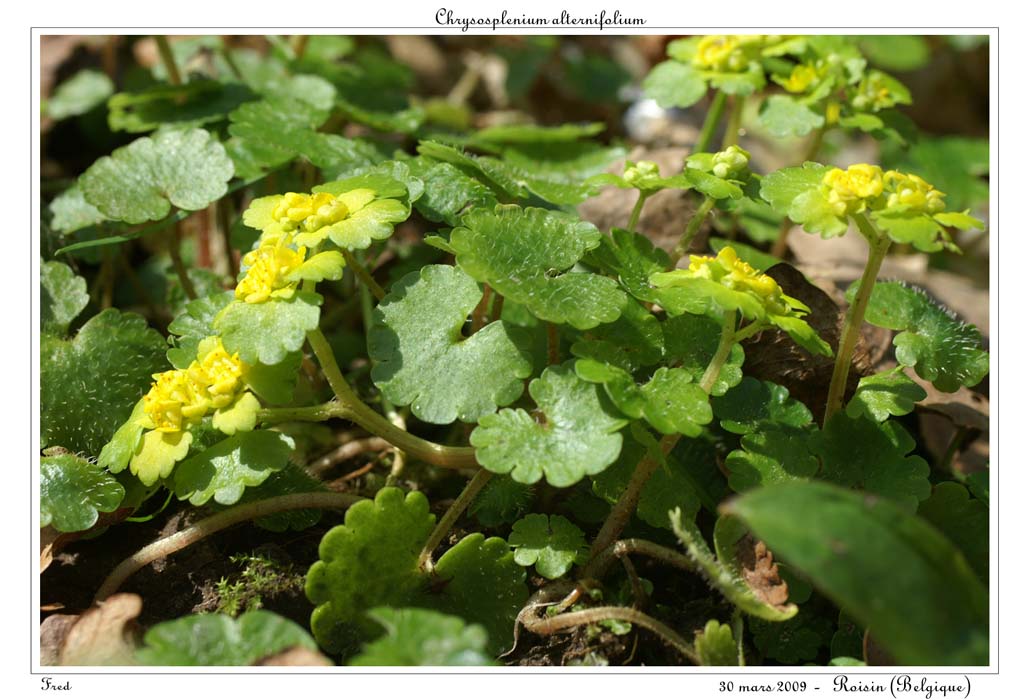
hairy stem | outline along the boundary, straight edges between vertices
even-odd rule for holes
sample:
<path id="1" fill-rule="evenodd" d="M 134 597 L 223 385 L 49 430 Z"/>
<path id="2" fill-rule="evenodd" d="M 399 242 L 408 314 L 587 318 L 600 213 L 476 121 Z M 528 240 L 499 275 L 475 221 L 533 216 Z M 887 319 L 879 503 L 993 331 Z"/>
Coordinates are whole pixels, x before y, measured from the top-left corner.
<path id="1" fill-rule="evenodd" d="M 727 122 L 722 144 L 722 150 L 726 149 L 733 145 L 737 145 L 738 141 L 743 109 L 745 100 L 742 95 L 735 95 L 732 100 L 732 105 Z"/>
<path id="2" fill-rule="evenodd" d="M 147 564 L 181 550 L 221 530 L 242 522 L 284 511 L 309 508 L 318 509 L 345 509 L 362 499 L 356 495 L 344 493 L 315 492 L 279 496 L 237 506 L 204 519 L 179 532 L 151 543 L 120 563 L 102 583 L 94 598 L 94 602 L 102 601 L 117 591 L 128 578 Z"/>
<path id="3" fill-rule="evenodd" d="M 168 75 L 169 82 L 173 85 L 182 85 L 182 79 L 171 48 L 166 36 L 162 35 L 155 35 L 155 39 L 161 60 Z"/>
<path id="4" fill-rule="evenodd" d="M 481 468 L 470 480 L 454 502 L 450 506 L 436 525 L 422 549 L 418 561 L 418 567 L 429 573 L 433 570 L 432 554 L 450 531 L 454 524 L 476 496 L 492 477 L 493 473 Z"/>
<path id="5" fill-rule="evenodd" d="M 617 559 L 623 559 L 632 554 L 640 554 L 663 562 L 683 570 L 699 573 L 698 568 L 692 559 L 677 551 L 646 540 L 632 538 L 616 541 L 597 554 L 581 572 L 580 579 L 600 579 Z"/>
<path id="6" fill-rule="evenodd" d="M 378 435 L 410 456 L 441 467 L 458 469 L 476 467 L 475 452 L 472 447 L 448 447 L 419 438 L 400 428 L 364 403 L 350 387 L 339 368 L 328 342 L 319 328 L 308 333 L 308 340 L 338 401 L 306 409 L 267 409 L 259 413 L 259 420 L 326 420 L 332 417 L 342 417 L 353 421 L 373 434 Z"/>
<path id="7" fill-rule="evenodd" d="M 367 288 L 374 294 L 377 300 L 381 301 L 386 295 L 385 291 L 374 279 L 364 266 L 357 261 L 352 252 L 344 248 L 340 248 L 347 265 Z"/>
<path id="8" fill-rule="evenodd" d="M 635 233 L 645 202 L 649 195 L 642 190 L 640 190 L 637 200 L 631 213 L 628 225 L 628 229 L 631 233 Z"/>
<path id="9" fill-rule="evenodd" d="M 725 315 L 719 344 L 700 381 L 700 386 L 709 394 L 717 379 L 725 362 L 728 358 L 733 346 L 736 342 L 736 311 L 728 311 Z"/>
<path id="10" fill-rule="evenodd" d="M 612 508 L 591 546 L 590 557 L 591 562 L 617 539 L 634 513 L 640 497 L 647 482 L 660 465 L 660 461 L 648 451 L 635 468 L 629 482 L 616 503 Z M 665 435 L 660 442 L 660 449 L 665 456 L 671 451 L 680 438 L 680 435 Z M 586 569 L 591 568 L 588 563 Z"/>
<path id="11" fill-rule="evenodd" d="M 715 200 L 710 197 L 706 197 L 701 205 L 696 211 L 688 223 L 686 228 L 678 243 L 670 256 L 669 270 L 674 270 L 679 260 L 684 256 L 706 217 L 714 206 Z"/>
<path id="12" fill-rule="evenodd" d="M 853 302 L 847 312 L 839 346 L 837 352 L 823 420 L 824 426 L 841 407 L 845 391 L 853 353 L 863 323 L 866 310 L 879 271 L 891 243 L 889 238 L 881 234 L 863 214 L 857 214 L 853 217 L 870 243 L 869 255 Z"/>
<path id="13" fill-rule="evenodd" d="M 707 150 L 711 143 L 718 124 L 721 120 L 726 105 L 727 95 L 723 92 L 717 91 L 715 96 L 707 113 L 696 143 L 694 149 L 695 152 L 703 152 Z"/>
<path id="14" fill-rule="evenodd" d="M 665 624 L 648 615 L 632 608 L 613 606 L 602 606 L 574 612 L 564 613 L 549 617 L 532 617 L 521 622 L 529 632 L 545 636 L 553 634 L 561 630 L 611 619 L 622 620 L 649 630 L 661 637 L 697 666 L 701 664 L 699 656 L 692 645 L 684 638 Z"/>

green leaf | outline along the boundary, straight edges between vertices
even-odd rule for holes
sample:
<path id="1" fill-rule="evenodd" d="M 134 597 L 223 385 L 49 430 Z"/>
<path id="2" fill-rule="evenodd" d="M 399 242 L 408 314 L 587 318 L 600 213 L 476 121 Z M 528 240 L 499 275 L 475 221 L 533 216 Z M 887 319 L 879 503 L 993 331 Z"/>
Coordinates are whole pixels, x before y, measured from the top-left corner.
<path id="1" fill-rule="evenodd" d="M 247 488 L 237 503 L 240 505 L 282 495 L 321 492 L 328 491 L 323 482 L 310 476 L 305 469 L 289 462 L 284 469 L 272 472 L 260 485 Z M 255 524 L 269 531 L 279 533 L 289 531 L 301 532 L 316 525 L 322 517 L 322 510 L 308 508 L 289 510 L 255 519 Z M 215 504 L 209 502 L 207 507 L 215 507 Z"/>
<path id="2" fill-rule="evenodd" d="M 139 139 L 96 161 L 78 180 L 87 202 L 93 205 L 107 218 L 133 224 L 162 219 L 170 213 L 172 206 L 191 211 L 202 209 L 227 193 L 227 181 L 233 176 L 234 168 L 222 145 L 209 133 L 201 129 L 170 131 Z"/>
<path id="3" fill-rule="evenodd" d="M 846 487 L 857 488 L 893 499 L 910 512 L 914 512 L 919 502 L 930 496 L 929 465 L 920 457 L 907 455 L 916 447 L 915 441 L 899 423 L 891 422 L 878 423 L 863 417 L 852 418 L 843 413 L 836 413 L 821 431 L 810 436 L 809 447 L 822 461 L 821 478 Z"/>
<path id="4" fill-rule="evenodd" d="M 555 323 L 568 323 L 581 330 L 617 320 L 626 304 L 626 297 L 613 279 L 585 272 L 569 271 L 587 251 L 600 245 L 600 233 L 593 225 L 570 216 L 535 208 L 522 209 L 516 206 L 498 206 L 495 211 L 473 210 L 463 218 L 463 226 L 452 231 L 450 243 L 457 252 L 457 261 L 461 268 L 479 282 L 487 282 L 504 297 L 523 304 L 538 318 Z"/>
<path id="5" fill-rule="evenodd" d="M 481 625 L 465 623 L 461 618 L 431 611 L 412 608 L 395 609 L 380 607 L 369 611 L 368 615 L 386 629 L 386 634 L 375 641 L 365 645 L 363 651 L 348 662 L 349 666 L 488 666 L 494 663 L 488 652 L 488 634 Z"/>
<path id="6" fill-rule="evenodd" d="M 654 67 L 643 82 L 644 91 L 647 96 L 657 101 L 660 106 L 666 108 L 678 107 L 682 108 L 689 107 L 698 102 L 707 93 L 707 86 L 704 80 L 690 65 L 676 61 L 665 61 Z"/>
<path id="7" fill-rule="evenodd" d="M 889 70 L 902 71 L 911 71 L 924 67 L 929 63 L 931 55 L 931 48 L 925 36 L 916 35 L 884 35 L 868 35 L 859 37 L 859 45 L 862 52 L 870 61 L 876 65 Z"/>
<path id="8" fill-rule="evenodd" d="M 702 376 L 714 355 L 720 342 L 721 324 L 705 315 L 683 314 L 678 316 L 668 317 L 662 325 L 665 339 L 666 358 L 689 372 L 694 376 Z M 744 354 L 742 347 L 739 343 L 734 343 L 728 357 L 722 366 L 710 392 L 711 397 L 724 396 L 731 388 L 739 385 L 743 378 L 742 369 Z"/>
<path id="9" fill-rule="evenodd" d="M 983 502 L 970 496 L 969 492 L 959 483 L 948 481 L 934 485 L 931 496 L 919 504 L 918 515 L 932 524 L 960 550 L 976 574 L 984 583 L 988 583 L 990 558 L 989 553 L 989 507 Z"/>
<path id="10" fill-rule="evenodd" d="M 140 664 L 155 666 L 249 666 L 264 658 L 296 646 L 316 651 L 317 645 L 307 632 L 294 622 L 269 611 L 255 610 L 235 618 L 222 614 L 196 614 L 157 624 L 147 631 L 143 639 L 144 646 L 138 650 L 136 658 Z"/>
<path id="11" fill-rule="evenodd" d="M 442 265 L 428 265 L 398 281 L 376 309 L 368 340 L 369 354 L 373 362 L 372 379 L 385 396 L 395 405 L 411 405 L 414 415 L 427 422 L 447 425 L 457 419 L 470 423 L 518 399 L 524 390 L 523 380 L 532 374 L 532 362 L 527 350 L 529 339 L 523 330 L 500 321 L 489 323 L 469 337 L 462 337 L 462 326 L 482 298 L 482 291 L 477 283 L 458 268 Z"/>
<path id="12" fill-rule="evenodd" d="M 829 204 L 822 195 L 820 189 L 823 177 L 832 167 L 809 162 L 800 167 L 785 168 L 771 173 L 762 179 L 760 193 L 762 198 L 769 203 L 779 215 L 789 217 L 794 223 L 801 224 L 808 232 L 821 234 L 826 238 L 844 234 L 848 227 L 847 219 L 836 216 Z"/>
<path id="13" fill-rule="evenodd" d="M 307 103 L 283 98 L 271 98 L 260 101 L 245 103 L 229 114 L 229 133 L 239 141 L 242 147 L 236 147 L 235 161 L 243 155 L 251 170 L 258 172 L 276 167 L 301 154 L 320 151 L 324 141 L 314 135 L 317 129 L 328 117 L 328 111 L 318 109 Z"/>
<path id="14" fill-rule="evenodd" d="M 199 343 L 207 337 L 217 335 L 214 325 L 215 317 L 235 298 L 232 291 L 225 291 L 188 302 L 183 310 L 168 326 L 168 331 L 176 337 L 169 340 L 174 346 L 166 352 L 168 360 L 176 369 L 186 369 L 196 359 Z"/>
<path id="15" fill-rule="evenodd" d="M 224 308 L 215 319 L 214 326 L 221 336 L 226 350 L 231 353 L 238 352 L 245 362 L 275 365 L 285 360 L 289 354 L 300 350 L 306 338 L 306 333 L 317 328 L 319 319 L 321 296 L 312 292 L 297 291 L 290 299 L 270 299 L 260 303 L 250 304 L 240 301 L 233 301 Z"/>
<path id="16" fill-rule="evenodd" d="M 42 264 L 40 270 L 41 295 L 40 300 L 40 322 L 42 332 L 62 337 L 66 334 L 71 323 L 85 308 L 90 303 L 85 280 L 77 275 L 66 264 L 55 261 L 49 261 Z"/>
<path id="17" fill-rule="evenodd" d="M 165 84 L 152 85 L 141 92 L 115 94 L 108 102 L 108 122 L 112 131 L 126 131 L 132 133 L 151 131 L 164 125 L 195 126 L 224 119 L 228 113 L 242 103 L 257 98 L 249 89 L 237 83 L 222 83 L 217 81 L 201 79 L 179 85 Z"/>
<path id="18" fill-rule="evenodd" d="M 618 228 L 613 228 L 610 237 L 602 237 L 600 246 L 589 253 L 588 259 L 604 271 L 616 276 L 628 292 L 638 299 L 648 302 L 658 302 L 658 297 L 649 281 L 651 274 L 665 271 L 669 265 L 669 258 L 666 252 L 652 243 L 646 236 Z"/>
<path id="19" fill-rule="evenodd" d="M 819 460 L 808 450 L 807 442 L 815 426 L 801 428 L 781 425 L 773 429 L 767 429 L 745 434 L 741 440 L 742 449 L 731 452 L 725 459 L 725 467 L 729 472 L 729 486 L 739 493 L 761 486 L 813 477 L 819 468 Z"/>
<path id="20" fill-rule="evenodd" d="M 40 342 L 40 379 L 41 399 L 40 412 L 42 447 L 58 445 L 75 452 L 97 455 L 116 430 L 129 416 L 133 407 L 151 383 L 151 375 L 165 368 L 165 341 L 138 315 L 108 309 L 86 321 L 73 340 L 64 340 L 45 334 Z"/>
<path id="21" fill-rule="evenodd" d="M 740 384 L 729 390 L 723 397 L 713 397 L 711 402 L 715 415 L 719 418 L 722 428 L 734 433 L 744 434 L 761 430 L 774 430 L 781 426 L 801 427 L 812 422 L 812 416 L 808 408 L 801 402 L 790 398 L 788 390 L 783 386 L 767 381 L 761 381 L 751 377 L 744 377 Z"/>
<path id="22" fill-rule="evenodd" d="M 617 459 L 622 445 L 622 437 L 617 431 L 627 422 L 603 401 L 599 387 L 579 379 L 574 372 L 571 363 L 547 368 L 541 376 L 530 383 L 529 392 L 539 408 L 533 415 L 522 409 L 503 409 L 499 413 L 483 416 L 469 440 L 476 449 L 476 458 L 483 467 L 496 474 L 508 474 L 519 483 L 534 483 L 545 477 L 548 483 L 557 487 L 571 486 L 585 476 L 599 473 Z"/>
<path id="23" fill-rule="evenodd" d="M 261 485 L 274 471 L 283 469 L 295 444 L 291 438 L 280 433 L 266 430 L 256 430 L 251 432 L 239 432 L 179 464 L 174 471 L 175 493 L 180 500 L 188 499 L 195 506 L 203 505 L 213 498 L 220 505 L 233 505 L 241 499 L 245 488 Z"/>
<path id="24" fill-rule="evenodd" d="M 556 126 L 542 126 L 531 124 L 512 124 L 492 126 L 480 130 L 471 136 L 470 143 L 477 146 L 494 146 L 512 144 L 539 144 L 544 143 L 549 145 L 565 142 L 571 142 L 598 135 L 605 130 L 605 125 L 601 122 L 578 124 L 567 123 Z"/>
<path id="25" fill-rule="evenodd" d="M 660 323 L 654 315 L 638 302 L 630 300 L 627 304 L 621 317 L 612 323 L 602 324 L 591 330 L 587 337 L 576 341 L 571 348 L 572 354 L 577 357 L 593 359 L 631 371 L 642 367 L 654 365 L 661 360 L 664 349 L 664 339 Z"/>
<path id="26" fill-rule="evenodd" d="M 412 172 L 424 182 L 425 193 L 415 204 L 418 212 L 428 220 L 453 226 L 458 226 L 464 213 L 475 208 L 493 208 L 498 202 L 492 190 L 477 179 L 469 176 L 450 163 L 436 162 L 420 157 L 411 161 Z"/>
<path id="27" fill-rule="evenodd" d="M 46 114 L 53 119 L 60 120 L 84 114 L 101 104 L 114 92 L 114 85 L 110 78 L 103 72 L 91 69 L 83 69 L 62 83 L 55 89 L 53 94 L 46 102 Z"/>
<path id="28" fill-rule="evenodd" d="M 925 213 L 907 211 L 901 212 L 881 211 L 872 213 L 872 218 L 879 229 L 886 233 L 891 240 L 903 244 L 912 244 L 919 250 L 926 252 L 933 252 L 938 251 L 948 246 L 949 240 L 942 225 Z M 955 222 L 964 222 L 963 217 Z M 938 215 L 946 218 L 946 213 Z M 978 223 L 975 219 L 971 221 Z"/>
<path id="29" fill-rule="evenodd" d="M 50 225 L 53 230 L 62 234 L 69 234 L 101 223 L 106 220 L 97 208 L 86 201 L 81 189 L 77 182 L 50 201 L 49 209 L 52 216 Z"/>
<path id="30" fill-rule="evenodd" d="M 925 399 L 928 395 L 923 388 L 907 376 L 900 367 L 863 378 L 859 380 L 858 387 L 847 406 L 847 415 L 853 418 L 863 415 L 882 423 L 890 417 L 906 415 L 914 409 L 914 404 Z"/>
<path id="31" fill-rule="evenodd" d="M 535 490 L 531 485 L 520 484 L 507 476 L 494 476 L 486 484 L 469 506 L 468 512 L 484 526 L 490 528 L 495 528 L 515 522 L 532 504 Z"/>
<path id="32" fill-rule="evenodd" d="M 687 519 L 692 521 L 701 508 L 697 485 L 690 471 L 696 466 L 692 462 L 680 460 L 676 455 L 681 454 L 678 450 L 665 457 L 665 461 L 645 484 L 636 508 L 636 515 L 651 527 L 669 529 L 668 515 L 670 510 L 679 509 Z M 643 459 L 647 449 L 638 439 L 626 439 L 622 452 L 616 462 L 606 470 L 592 478 L 594 493 L 612 505 L 616 503 L 625 490 L 638 463 Z M 680 440 L 680 444 L 696 442 L 687 439 Z"/>
<path id="33" fill-rule="evenodd" d="M 939 391 L 956 392 L 961 386 L 972 387 L 979 383 L 989 370 L 989 354 L 981 349 L 982 339 L 976 327 L 957 320 L 949 312 L 935 304 L 924 291 L 908 287 L 899 282 L 877 282 L 873 289 L 866 312 L 866 321 L 884 328 L 903 331 L 894 338 L 897 360 L 901 365 L 912 366 L 920 377 L 931 382 Z M 848 298 L 853 300 L 856 284 L 848 292 Z"/>
<path id="34" fill-rule="evenodd" d="M 100 512 L 113 512 L 119 507 L 125 495 L 125 490 L 120 483 L 105 470 L 75 455 L 68 454 L 57 456 L 40 458 L 40 527 L 51 525 L 60 532 L 75 532 L 87 530 L 97 522 Z"/>
<path id="35" fill-rule="evenodd" d="M 947 195 L 946 199 L 950 208 L 961 210 L 987 202 L 989 198 L 989 183 L 982 177 L 989 173 L 989 143 L 987 139 L 951 136 L 936 138 L 930 138 L 923 135 L 907 149 L 896 148 L 883 150 L 883 167 L 917 173 Z"/>
<path id="36" fill-rule="evenodd" d="M 753 491 L 729 503 L 728 510 L 738 517 L 781 558 L 812 581 L 813 585 L 868 629 L 901 665 L 988 665 L 988 620 L 989 610 L 987 592 L 957 550 L 933 528 L 890 501 L 848 491 L 829 485 L 812 482 L 781 484 Z"/>
<path id="37" fill-rule="evenodd" d="M 752 620 L 749 625 L 755 647 L 766 657 L 782 664 L 798 665 L 801 661 L 810 661 L 816 658 L 823 647 L 830 641 L 832 633 L 832 621 L 820 615 L 803 605 L 796 616 L 783 622 L 767 622 L 763 620 Z"/>
<path id="38" fill-rule="evenodd" d="M 422 607 L 460 616 L 465 620 L 483 625 L 489 633 L 489 652 L 498 653 L 511 645 L 514 621 L 528 594 L 524 584 L 524 570 L 515 563 L 506 542 L 499 538 L 486 539 L 480 534 L 470 534 L 439 558 L 431 575 L 419 570 L 417 562 L 422 547 L 431 532 L 435 519 L 423 494 L 414 491 L 406 496 L 396 487 L 381 488 L 373 501 L 362 501 L 349 508 L 343 524 L 327 532 L 319 548 L 320 560 L 311 567 L 306 582 L 307 597 L 317 606 L 311 617 L 311 630 L 324 648 L 337 652 L 353 648 L 356 643 L 377 637 L 377 625 L 366 617 L 367 611 L 377 606 Z"/>
<path id="39" fill-rule="evenodd" d="M 582 563 L 583 557 L 587 552 L 587 545 L 583 531 L 573 523 L 560 515 L 531 514 L 514 523 L 511 534 L 508 538 L 509 543 L 514 549 L 514 561 L 521 566 L 535 566 L 537 572 L 542 576 L 549 579 L 556 579 L 565 575 L 577 561 Z"/>
<path id="40" fill-rule="evenodd" d="M 729 625 L 720 623 L 716 620 L 709 620 L 702 631 L 696 633 L 694 645 L 703 666 L 736 666 L 740 665 L 737 653 L 736 643 L 733 636 L 732 629 Z"/>
<path id="41" fill-rule="evenodd" d="M 813 110 L 807 105 L 792 97 L 784 95 L 772 95 L 762 104 L 759 114 L 760 123 L 773 136 L 777 138 L 801 137 L 823 126 L 825 122 L 824 117 Z"/>

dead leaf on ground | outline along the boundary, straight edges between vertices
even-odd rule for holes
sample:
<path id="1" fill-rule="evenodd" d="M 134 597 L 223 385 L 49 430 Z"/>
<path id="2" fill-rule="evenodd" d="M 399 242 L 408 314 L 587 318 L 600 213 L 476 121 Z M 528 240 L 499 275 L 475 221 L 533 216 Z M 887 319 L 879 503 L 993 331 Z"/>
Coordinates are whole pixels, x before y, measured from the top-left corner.
<path id="1" fill-rule="evenodd" d="M 904 368 L 905 374 L 922 387 L 927 392 L 927 398 L 917 404 L 918 408 L 945 416 L 957 427 L 982 432 L 989 432 L 989 400 L 984 396 L 966 387 L 960 387 L 955 393 L 945 393 L 938 390 L 929 382 L 919 377 L 912 368 Z"/>
<path id="2" fill-rule="evenodd" d="M 256 662 L 254 666 L 334 666 L 333 662 L 319 652 L 299 646 L 295 646 Z"/>
<path id="3" fill-rule="evenodd" d="M 767 604 L 777 608 L 785 607 L 788 601 L 789 591 L 787 583 L 781 578 L 773 555 L 764 542 L 756 540 L 751 534 L 746 534 L 736 544 L 735 554 L 742 576 L 755 595 Z"/>
<path id="4" fill-rule="evenodd" d="M 40 626 L 40 666 L 55 666 L 60 664 L 60 655 L 63 644 L 70 630 L 79 619 L 80 615 L 54 614 L 43 620 Z"/>
<path id="5" fill-rule="evenodd" d="M 134 655 L 137 647 L 138 630 L 135 621 L 142 609 L 142 600 L 140 596 L 130 593 L 119 593 L 113 595 L 81 615 L 64 638 L 60 653 L 60 665 L 67 666 L 135 665 Z"/>

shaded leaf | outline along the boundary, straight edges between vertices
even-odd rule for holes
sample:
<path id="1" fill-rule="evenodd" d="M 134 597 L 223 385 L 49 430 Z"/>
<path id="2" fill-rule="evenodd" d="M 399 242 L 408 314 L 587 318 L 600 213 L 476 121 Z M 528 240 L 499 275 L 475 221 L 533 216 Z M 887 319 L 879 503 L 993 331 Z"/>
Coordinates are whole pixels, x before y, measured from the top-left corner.
<path id="1" fill-rule="evenodd" d="M 481 625 L 465 623 L 461 618 L 432 611 L 413 608 L 394 609 L 381 607 L 369 611 L 368 615 L 386 629 L 386 634 L 375 641 L 365 645 L 363 651 L 348 661 L 349 666 L 484 666 L 493 665 L 493 659 L 487 652 L 489 636 Z"/>
<path id="2" fill-rule="evenodd" d="M 989 553 L 989 506 L 978 499 L 971 497 L 969 493 L 961 484 L 948 481 L 934 485 L 931 496 L 919 504 L 918 515 L 932 524 L 952 542 L 964 555 L 973 570 L 984 583 L 988 583 L 990 558 Z"/>
<path id="3" fill-rule="evenodd" d="M 847 415 L 853 418 L 863 415 L 880 422 L 887 420 L 891 416 L 903 416 L 914 410 L 914 404 L 927 398 L 926 391 L 906 375 L 900 367 L 895 369 L 864 377 L 859 380 L 857 389 L 847 406 Z"/>
<path id="4" fill-rule="evenodd" d="M 983 665 L 988 663 L 988 594 L 957 550 L 933 528 L 890 501 L 847 491 L 827 484 L 797 482 L 757 489 L 731 502 L 727 507 L 783 558 L 858 622 L 868 627 L 901 665 Z"/>
<path id="5" fill-rule="evenodd" d="M 790 480 L 806 479 L 814 476 L 819 468 L 818 459 L 810 452 L 807 442 L 815 426 L 796 427 L 781 425 L 775 428 L 748 433 L 741 438 L 741 449 L 732 451 L 725 459 L 725 467 L 729 472 L 729 484 L 734 491 L 741 493 L 750 489 Z"/>
<path id="6" fill-rule="evenodd" d="M 237 83 L 223 83 L 212 80 L 199 79 L 178 85 L 168 84 L 154 84 L 140 92 L 115 94 L 108 102 L 108 122 L 112 131 L 124 131 L 136 133 L 154 130 L 164 125 L 195 126 L 224 119 L 228 113 L 242 103 L 257 98 L 249 89 Z"/>
<path id="7" fill-rule="evenodd" d="M 713 397 L 711 403 L 715 416 L 719 418 L 722 427 L 731 432 L 741 434 L 767 429 L 775 429 L 780 426 L 800 427 L 812 422 L 811 411 L 802 403 L 789 397 L 789 392 L 785 387 L 768 381 L 762 381 L 749 377 L 744 377 L 740 383 L 720 397 Z"/>
<path id="8" fill-rule="evenodd" d="M 90 301 L 85 279 L 76 275 L 66 264 L 56 261 L 47 261 L 42 264 L 40 270 L 40 323 L 42 332 L 64 337 L 73 321 L 85 308 Z"/>
<path id="9" fill-rule="evenodd" d="M 683 314 L 678 316 L 668 317 L 662 325 L 665 341 L 666 358 L 676 363 L 694 376 L 702 376 L 714 355 L 720 342 L 721 324 L 705 315 Z M 742 367 L 744 360 L 744 354 L 741 344 L 735 343 L 732 348 L 728 357 L 722 366 L 710 392 L 711 397 L 724 396 L 731 388 L 737 386 L 743 380 Z"/>
<path id="10" fill-rule="evenodd" d="M 707 85 L 701 76 L 689 65 L 675 60 L 662 62 L 652 69 L 643 82 L 643 87 L 646 95 L 665 108 L 678 107 L 683 108 L 691 106 L 703 98 L 707 91 Z"/>
<path id="11" fill-rule="evenodd" d="M 521 566 L 535 566 L 537 573 L 549 579 L 557 579 L 567 573 L 576 562 L 582 563 L 583 556 L 588 551 L 584 533 L 578 526 L 560 515 L 531 514 L 514 523 L 508 542 L 514 549 L 514 561 Z"/>
<path id="12" fill-rule="evenodd" d="M 57 121 L 84 114 L 103 103 L 114 91 L 114 84 L 106 74 L 98 70 L 84 69 L 63 82 L 54 90 L 53 94 L 46 102 L 46 114 Z"/>
<path id="13" fill-rule="evenodd" d="M 771 135 L 778 138 L 797 137 L 803 136 L 815 129 L 822 127 L 825 122 L 825 118 L 797 99 L 784 95 L 772 95 L 762 104 L 759 114 L 760 123 L 768 130 Z"/>

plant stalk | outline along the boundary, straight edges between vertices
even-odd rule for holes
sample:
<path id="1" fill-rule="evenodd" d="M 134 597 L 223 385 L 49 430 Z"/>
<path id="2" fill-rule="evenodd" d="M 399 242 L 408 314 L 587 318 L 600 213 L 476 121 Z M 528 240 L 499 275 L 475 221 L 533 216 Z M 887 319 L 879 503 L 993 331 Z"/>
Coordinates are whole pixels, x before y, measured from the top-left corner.
<path id="1" fill-rule="evenodd" d="M 628 224 L 628 229 L 631 233 L 635 233 L 645 202 L 649 195 L 641 189 L 639 195 L 630 216 Z"/>
<path id="2" fill-rule="evenodd" d="M 432 554 L 450 531 L 456 521 L 467 508 L 475 497 L 492 477 L 493 473 L 481 468 L 469 481 L 457 498 L 450 506 L 438 522 L 422 549 L 418 561 L 418 568 L 428 572 L 433 570 Z"/>
<path id="3" fill-rule="evenodd" d="M 181 234 L 181 222 L 177 222 L 170 234 L 168 238 L 168 248 L 170 257 L 175 271 L 181 285 L 185 293 L 190 300 L 196 300 L 198 296 L 180 254 Z"/>
<path id="4" fill-rule="evenodd" d="M 417 437 L 400 428 L 365 404 L 350 387 L 339 368 L 329 344 L 319 328 L 308 333 L 308 340 L 338 401 L 306 409 L 266 409 L 258 414 L 260 420 L 326 420 L 332 417 L 342 417 L 353 421 L 373 434 L 378 435 L 410 456 L 441 467 L 457 469 L 477 467 L 474 448 L 444 446 Z"/>
<path id="5" fill-rule="evenodd" d="M 732 100 L 732 106 L 730 110 L 724 135 L 723 137 L 722 148 L 724 150 L 738 143 L 739 133 L 741 124 L 743 107 L 745 102 L 742 95 L 735 95 Z"/>
<path id="6" fill-rule="evenodd" d="M 347 265 L 368 289 L 375 295 L 377 300 L 380 301 L 386 296 L 386 292 L 374 279 L 364 266 L 357 261 L 352 252 L 344 248 L 340 248 Z"/>
<path id="7" fill-rule="evenodd" d="M 162 35 L 154 35 L 161 60 L 168 75 L 169 82 L 173 85 L 182 85 L 182 79 L 171 48 L 166 36 Z"/>
<path id="8" fill-rule="evenodd" d="M 718 124 L 721 120 L 725 108 L 727 96 L 723 91 L 717 91 L 710 107 L 707 113 L 699 135 L 694 148 L 694 152 L 705 152 L 709 147 L 713 139 L 714 134 Z"/>
<path id="9" fill-rule="evenodd" d="M 151 543 L 120 563 L 108 576 L 101 585 L 94 598 L 94 602 L 100 602 L 116 592 L 131 575 L 155 560 L 166 557 L 191 545 L 221 530 L 245 521 L 289 510 L 310 508 L 317 509 L 347 509 L 362 498 L 353 494 L 324 492 L 314 492 L 279 496 L 237 506 L 208 517 L 179 532 Z"/>
<path id="10" fill-rule="evenodd" d="M 862 214 L 857 214 L 853 217 L 869 241 L 869 254 L 856 295 L 847 312 L 839 346 L 837 352 L 823 420 L 823 427 L 842 406 L 843 398 L 846 388 L 853 352 L 860 333 L 868 303 L 879 271 L 891 243 L 890 239 L 877 231 L 872 223 Z"/>
<path id="11" fill-rule="evenodd" d="M 737 342 L 736 333 L 736 311 L 727 311 L 725 317 L 719 343 L 715 353 L 701 378 L 700 386 L 709 394 L 716 381 L 724 364 L 731 352 L 733 345 Z"/>
<path id="12" fill-rule="evenodd" d="M 685 255 L 702 224 L 707 215 L 709 214 L 715 203 L 714 199 L 710 197 L 706 197 L 689 221 L 683 234 L 670 257 L 669 270 L 674 270 L 679 260 Z"/>

